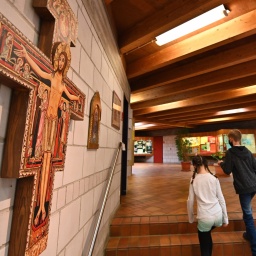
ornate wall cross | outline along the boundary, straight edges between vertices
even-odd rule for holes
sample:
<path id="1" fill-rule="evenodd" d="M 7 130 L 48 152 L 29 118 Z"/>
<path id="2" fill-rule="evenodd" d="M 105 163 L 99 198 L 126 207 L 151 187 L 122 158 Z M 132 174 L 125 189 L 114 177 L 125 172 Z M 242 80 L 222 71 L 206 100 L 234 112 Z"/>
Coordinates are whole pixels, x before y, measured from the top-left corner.
<path id="1" fill-rule="evenodd" d="M 48 235 L 54 175 L 56 171 L 62 171 L 64 167 L 69 123 L 70 119 L 83 120 L 84 114 L 85 96 L 66 76 L 71 61 L 71 57 L 69 45 L 75 43 L 77 27 L 77 22 L 66 1 L 62 0 L 56 0 L 40 1 L 36 0 L 33 4 L 44 3 L 41 13 L 48 13 L 48 23 L 52 24 L 53 40 L 52 53 L 52 64 L 48 56 L 49 42 L 46 38 L 44 26 L 42 25 L 40 44 L 42 51 L 36 47 L 0 13 L 0 75 L 1 83 L 12 88 L 12 92 L 1 172 L 1 178 L 17 178 L 13 215 L 8 255 L 23 255 L 34 256 L 38 255 L 46 248 Z M 68 25 L 72 23 L 74 27 Z"/>

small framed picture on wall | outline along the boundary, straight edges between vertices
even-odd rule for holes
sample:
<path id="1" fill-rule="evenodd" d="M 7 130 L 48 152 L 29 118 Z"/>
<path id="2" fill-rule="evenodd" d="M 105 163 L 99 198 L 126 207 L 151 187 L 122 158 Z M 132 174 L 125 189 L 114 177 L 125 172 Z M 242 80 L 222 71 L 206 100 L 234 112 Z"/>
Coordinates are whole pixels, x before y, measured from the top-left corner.
<path id="1" fill-rule="evenodd" d="M 90 111 L 89 128 L 88 139 L 88 143 L 87 148 L 90 149 L 98 149 L 99 147 L 99 135 L 100 129 L 101 111 L 102 111 L 101 106 L 101 102 L 99 92 L 95 92 L 95 93 L 91 101 Z"/>
<path id="2" fill-rule="evenodd" d="M 121 101 L 115 91 L 113 91 L 112 108 L 112 123 L 111 121 L 112 127 L 113 127 L 117 129 L 118 130 L 120 130 L 121 116 Z"/>

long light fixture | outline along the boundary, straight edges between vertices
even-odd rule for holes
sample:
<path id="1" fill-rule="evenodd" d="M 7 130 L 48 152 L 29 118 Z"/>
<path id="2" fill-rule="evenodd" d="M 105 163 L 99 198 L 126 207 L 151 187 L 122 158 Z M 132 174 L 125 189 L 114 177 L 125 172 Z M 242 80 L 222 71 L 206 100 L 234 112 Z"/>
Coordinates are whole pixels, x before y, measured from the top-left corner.
<path id="1" fill-rule="evenodd" d="M 207 12 L 188 21 L 164 33 L 156 37 L 156 44 L 160 46 L 161 46 L 176 39 L 206 26 L 227 16 L 229 12 L 229 11 L 225 9 L 224 5 L 221 5 Z"/>
<path id="2" fill-rule="evenodd" d="M 248 108 L 240 108 L 236 109 L 232 109 L 223 111 L 219 111 L 215 114 L 218 115 L 225 115 L 234 114 L 241 113 L 245 112 L 249 110 Z"/>
<path id="3" fill-rule="evenodd" d="M 135 123 L 135 130 L 141 130 L 151 127 L 155 126 L 155 124 L 151 124 L 143 122 L 138 122 L 140 123 Z"/>

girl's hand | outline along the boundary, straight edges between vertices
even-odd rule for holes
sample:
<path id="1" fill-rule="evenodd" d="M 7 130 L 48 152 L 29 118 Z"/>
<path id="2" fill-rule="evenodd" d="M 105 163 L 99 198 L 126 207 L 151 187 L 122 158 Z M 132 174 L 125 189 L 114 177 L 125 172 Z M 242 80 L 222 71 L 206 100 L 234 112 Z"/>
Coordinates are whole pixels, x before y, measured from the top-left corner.
<path id="1" fill-rule="evenodd" d="M 222 224 L 223 227 L 227 227 L 229 225 L 225 223 Z"/>

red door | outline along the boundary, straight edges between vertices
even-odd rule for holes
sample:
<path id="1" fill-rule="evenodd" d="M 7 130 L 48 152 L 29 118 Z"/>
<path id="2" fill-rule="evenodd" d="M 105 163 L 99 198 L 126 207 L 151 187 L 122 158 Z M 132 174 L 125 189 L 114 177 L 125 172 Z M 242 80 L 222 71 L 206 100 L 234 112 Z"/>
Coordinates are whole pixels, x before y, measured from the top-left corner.
<path id="1" fill-rule="evenodd" d="M 163 137 L 161 136 L 156 136 L 158 137 L 154 137 L 154 163 L 163 163 Z"/>

